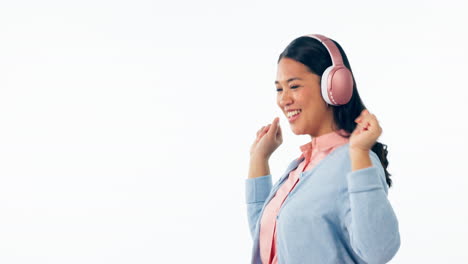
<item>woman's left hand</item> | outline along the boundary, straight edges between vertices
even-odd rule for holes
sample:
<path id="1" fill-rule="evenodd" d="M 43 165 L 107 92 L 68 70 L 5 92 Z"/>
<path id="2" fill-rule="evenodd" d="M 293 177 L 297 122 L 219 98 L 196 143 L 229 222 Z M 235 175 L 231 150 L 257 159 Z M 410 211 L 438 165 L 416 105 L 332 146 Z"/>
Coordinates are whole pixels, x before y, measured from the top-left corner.
<path id="1" fill-rule="evenodd" d="M 349 140 L 349 145 L 350 149 L 354 150 L 358 150 L 369 151 L 375 143 L 376 141 L 382 133 L 382 128 L 381 128 L 375 115 L 370 113 L 366 108 L 361 113 L 359 117 L 355 119 L 355 122 L 358 123 L 355 129 L 352 133 Z"/>

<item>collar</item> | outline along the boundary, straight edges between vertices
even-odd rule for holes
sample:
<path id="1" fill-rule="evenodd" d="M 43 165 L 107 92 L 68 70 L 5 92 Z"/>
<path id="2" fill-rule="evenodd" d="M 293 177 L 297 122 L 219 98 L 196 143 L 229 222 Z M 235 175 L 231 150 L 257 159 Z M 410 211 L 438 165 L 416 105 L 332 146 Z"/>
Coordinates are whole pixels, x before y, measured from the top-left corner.
<path id="1" fill-rule="evenodd" d="M 340 145 L 348 142 L 350 138 L 345 138 L 339 134 L 347 135 L 351 134 L 342 129 L 339 129 L 317 137 L 315 137 L 309 142 L 305 144 L 300 146 L 300 149 L 302 153 L 301 157 L 306 156 L 306 157 L 310 156 L 310 152 L 314 149 L 316 149 L 320 152 L 325 151 L 338 145 Z"/>

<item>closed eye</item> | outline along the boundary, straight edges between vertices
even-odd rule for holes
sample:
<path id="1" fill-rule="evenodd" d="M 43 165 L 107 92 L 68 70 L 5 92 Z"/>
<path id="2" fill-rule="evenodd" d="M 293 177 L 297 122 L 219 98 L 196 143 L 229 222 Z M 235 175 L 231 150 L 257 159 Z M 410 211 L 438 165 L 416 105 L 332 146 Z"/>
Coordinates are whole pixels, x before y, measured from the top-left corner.
<path id="1" fill-rule="evenodd" d="M 301 86 L 297 85 L 294 85 L 296 86 L 291 86 L 291 89 L 295 89 Z M 281 88 L 277 88 L 276 91 L 278 92 L 282 90 Z"/>

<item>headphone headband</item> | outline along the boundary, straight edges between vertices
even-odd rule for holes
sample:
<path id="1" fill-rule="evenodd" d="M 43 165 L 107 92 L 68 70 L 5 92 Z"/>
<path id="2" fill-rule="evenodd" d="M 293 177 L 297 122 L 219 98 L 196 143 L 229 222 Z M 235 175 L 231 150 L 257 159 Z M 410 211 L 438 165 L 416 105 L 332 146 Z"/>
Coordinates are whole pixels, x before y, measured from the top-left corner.
<path id="1" fill-rule="evenodd" d="M 333 66 L 334 65 L 344 65 L 343 60 L 341 54 L 339 50 L 332 40 L 331 40 L 325 36 L 318 34 L 309 34 L 304 36 L 311 37 L 318 40 L 319 41 L 325 46 L 329 53 L 331 57 Z"/>

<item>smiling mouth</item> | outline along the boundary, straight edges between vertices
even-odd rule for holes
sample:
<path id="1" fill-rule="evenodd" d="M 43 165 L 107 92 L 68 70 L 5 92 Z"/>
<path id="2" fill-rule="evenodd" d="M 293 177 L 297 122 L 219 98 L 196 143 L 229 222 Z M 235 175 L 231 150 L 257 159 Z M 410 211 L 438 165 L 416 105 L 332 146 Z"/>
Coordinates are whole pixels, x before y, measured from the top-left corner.
<path id="1" fill-rule="evenodd" d="M 293 114 L 288 116 L 289 123 L 290 122 L 291 122 L 297 119 L 302 111 L 300 110 L 298 111 L 294 111 Z"/>
<path id="2" fill-rule="evenodd" d="M 302 112 L 302 110 L 300 109 L 296 109 L 298 110 L 291 111 L 286 114 L 288 118 L 295 116 Z"/>

